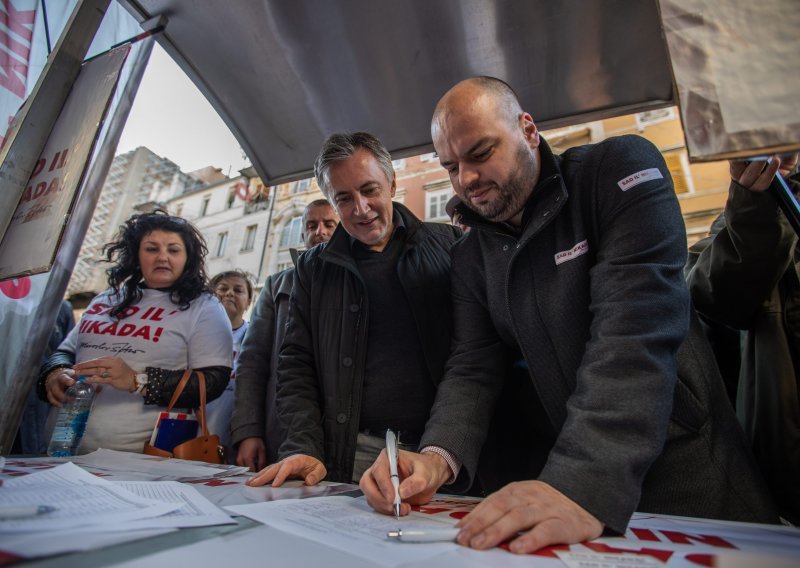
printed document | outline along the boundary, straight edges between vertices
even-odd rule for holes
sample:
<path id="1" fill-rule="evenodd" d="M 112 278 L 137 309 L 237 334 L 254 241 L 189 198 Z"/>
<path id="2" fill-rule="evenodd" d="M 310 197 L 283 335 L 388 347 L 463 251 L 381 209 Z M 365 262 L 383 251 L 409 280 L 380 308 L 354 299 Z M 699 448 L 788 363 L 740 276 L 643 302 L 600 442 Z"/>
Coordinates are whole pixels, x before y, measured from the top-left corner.
<path id="1" fill-rule="evenodd" d="M 0 533 L 56 530 L 86 526 L 124 527 L 130 521 L 163 515 L 182 507 L 179 503 L 164 503 L 139 497 L 120 487 L 86 472 L 72 463 L 65 463 L 55 468 L 5 481 L 0 489 L 0 505 L 46 505 L 55 507 L 55 511 L 33 517 L 0 520 Z"/>
<path id="2" fill-rule="evenodd" d="M 389 541 L 386 533 L 400 529 L 411 530 L 439 529 L 450 527 L 455 524 L 433 519 L 429 516 L 414 512 L 397 520 L 393 517 L 374 512 L 363 497 L 332 496 L 289 501 L 282 501 L 226 507 L 228 511 L 245 516 L 287 533 L 303 537 L 388 567 L 419 561 L 461 548 L 454 542 L 438 543 L 405 543 Z"/>

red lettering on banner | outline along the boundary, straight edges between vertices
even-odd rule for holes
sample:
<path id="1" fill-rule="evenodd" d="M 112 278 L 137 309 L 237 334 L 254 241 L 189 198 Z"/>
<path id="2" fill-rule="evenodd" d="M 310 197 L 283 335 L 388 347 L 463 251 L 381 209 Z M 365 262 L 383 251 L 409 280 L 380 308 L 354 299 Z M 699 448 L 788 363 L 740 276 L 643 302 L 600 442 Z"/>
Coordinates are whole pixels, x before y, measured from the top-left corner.
<path id="1" fill-rule="evenodd" d="M 30 40 L 27 44 L 18 41 L 1 29 L 0 30 L 0 44 L 4 45 L 12 52 L 18 55 L 23 61 L 27 62 L 30 57 Z M 9 65 L 8 63 L 10 59 L 9 55 L 4 53 L 3 58 L 5 64 L 4 67 L 13 67 L 22 64 L 16 62 Z M 27 70 L 24 75 L 27 76 Z"/>
<path id="2" fill-rule="evenodd" d="M 643 548 L 639 550 L 628 549 L 612 547 L 606 544 L 593 542 L 584 542 L 582 545 L 598 553 L 609 554 L 631 554 L 645 556 L 651 556 L 662 562 L 666 563 L 672 555 L 673 551 Z"/>
<path id="3" fill-rule="evenodd" d="M 5 53 L 0 59 L 0 86 L 8 90 L 20 99 L 24 98 L 25 92 L 25 87 L 24 80 L 27 76 L 27 65 L 20 63 L 7 63 L 9 56 Z M 0 38 L 0 43 L 2 43 L 2 38 Z M 4 58 L 7 62 L 2 62 Z M 5 52 L 0 51 L 0 54 Z"/>
<path id="4" fill-rule="evenodd" d="M 567 552 L 571 549 L 569 545 L 553 545 L 538 550 L 529 554 L 535 556 L 540 556 L 550 558 L 558 558 L 558 555 L 554 552 L 559 551 Z M 510 549 L 507 542 L 500 544 L 498 548 L 502 548 L 510 552 Z"/>
<path id="5" fill-rule="evenodd" d="M 699 543 L 715 547 L 736 549 L 737 547 L 731 543 L 720 537 L 711 535 L 701 535 L 703 534 L 694 535 L 676 531 L 662 530 L 660 532 L 672 542 L 678 544 L 690 544 Z"/>
<path id="6" fill-rule="evenodd" d="M 57 168 L 63 168 L 66 164 L 66 160 L 68 149 L 64 149 L 64 150 L 56 152 L 54 156 L 48 171 L 52 171 Z M 60 163 L 58 162 L 60 157 Z"/>
<path id="7" fill-rule="evenodd" d="M 8 29 L 29 42 L 32 40 L 33 32 L 33 26 L 35 19 L 35 10 L 17 10 L 13 5 L 10 0 L 3 0 L 2 3 L 5 13 L 0 14 L 0 20 Z"/>
<path id="8" fill-rule="evenodd" d="M 117 331 L 117 323 L 115 322 L 105 328 L 102 332 L 104 334 L 116 335 Z"/>
<path id="9" fill-rule="evenodd" d="M 61 189 L 60 179 L 56 176 L 50 183 L 44 195 L 48 195 L 49 194 L 57 191 Z"/>
<path id="10" fill-rule="evenodd" d="M 47 187 L 47 183 L 43 181 L 36 185 L 36 187 L 33 192 L 32 199 L 37 199 L 37 198 L 42 196 Z"/>
<path id="11" fill-rule="evenodd" d="M 155 329 L 153 340 L 154 342 L 158 342 L 163 331 L 163 328 L 159 328 L 161 327 Z"/>
<path id="12" fill-rule="evenodd" d="M 656 534 L 652 531 L 648 529 L 636 528 L 631 528 L 631 530 L 636 536 L 639 540 L 652 541 L 658 542 L 660 540 Z"/>
<path id="13" fill-rule="evenodd" d="M 711 554 L 701 553 L 694 554 L 690 554 L 685 557 L 687 561 L 700 566 L 711 567 L 715 565 L 715 556 Z"/>
<path id="14" fill-rule="evenodd" d="M 46 164 L 46 160 L 44 158 L 40 158 L 37 162 L 31 175 L 31 179 L 36 177 L 38 174 L 42 172 Z"/>
<path id="15" fill-rule="evenodd" d="M 12 279 L 0 282 L 0 292 L 8 298 L 16 300 L 24 298 L 30 293 L 31 287 L 31 282 L 29 277 L 22 277 L 24 278 Z"/>

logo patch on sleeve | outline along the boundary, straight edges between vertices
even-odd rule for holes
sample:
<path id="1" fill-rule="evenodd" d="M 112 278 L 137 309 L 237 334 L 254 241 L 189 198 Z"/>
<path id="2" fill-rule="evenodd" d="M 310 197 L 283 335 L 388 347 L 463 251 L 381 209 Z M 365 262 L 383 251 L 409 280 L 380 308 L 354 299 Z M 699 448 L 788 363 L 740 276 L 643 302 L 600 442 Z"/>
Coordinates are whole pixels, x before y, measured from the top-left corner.
<path id="1" fill-rule="evenodd" d="M 639 184 L 648 181 L 659 179 L 663 179 L 663 176 L 658 168 L 651 168 L 633 174 L 617 182 L 622 191 L 626 191 Z"/>
<path id="2" fill-rule="evenodd" d="M 555 264 L 558 265 L 573 259 L 588 252 L 588 240 L 584 240 L 575 245 L 571 249 L 559 252 L 554 255 Z"/>

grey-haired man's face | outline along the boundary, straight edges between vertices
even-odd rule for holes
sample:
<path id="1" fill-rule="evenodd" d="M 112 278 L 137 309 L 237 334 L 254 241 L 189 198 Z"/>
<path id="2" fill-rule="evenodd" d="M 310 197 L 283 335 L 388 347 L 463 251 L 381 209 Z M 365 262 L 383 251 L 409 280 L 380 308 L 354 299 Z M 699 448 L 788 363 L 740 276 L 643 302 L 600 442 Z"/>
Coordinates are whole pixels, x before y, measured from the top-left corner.
<path id="1" fill-rule="evenodd" d="M 373 250 L 382 251 L 391 236 L 393 211 L 392 199 L 397 191 L 394 179 L 388 180 L 376 157 L 369 150 L 359 149 L 347 159 L 331 164 L 327 174 L 327 192 L 337 211 L 346 232 Z"/>
<path id="2" fill-rule="evenodd" d="M 333 206 L 328 204 L 314 206 L 307 208 L 303 216 L 303 228 L 302 237 L 307 248 L 310 248 L 320 243 L 329 241 L 339 222 L 339 218 Z"/>

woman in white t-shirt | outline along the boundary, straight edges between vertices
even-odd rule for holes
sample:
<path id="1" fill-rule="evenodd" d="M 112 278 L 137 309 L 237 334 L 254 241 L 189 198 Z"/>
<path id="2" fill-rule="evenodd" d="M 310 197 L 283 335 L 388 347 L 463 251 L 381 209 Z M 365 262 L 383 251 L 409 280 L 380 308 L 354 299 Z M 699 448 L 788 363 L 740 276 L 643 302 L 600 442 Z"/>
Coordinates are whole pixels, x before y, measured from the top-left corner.
<path id="1" fill-rule="evenodd" d="M 104 253 L 112 266 L 107 270 L 109 289 L 94 298 L 77 325 L 42 367 L 39 379 L 39 397 L 60 408 L 66 390 L 78 375 L 90 375 L 86 381 L 101 385 L 79 450 L 84 453 L 100 448 L 141 452 L 145 441 L 149 440 L 159 412 L 167 405 L 185 369 L 202 370 L 206 378 L 207 400 L 215 399 L 223 392 L 230 378 L 233 347 L 230 322 L 218 299 L 209 291 L 205 269 L 206 246 L 201 234 L 187 221 L 158 210 L 152 213 L 133 215 L 121 228 L 116 240 L 105 246 Z M 199 405 L 198 382 L 194 373 L 176 404 L 177 408 L 194 408 Z"/>
<path id="2" fill-rule="evenodd" d="M 244 318 L 244 314 L 252 302 L 254 292 L 252 283 L 248 274 L 240 270 L 230 270 L 215 275 L 211 280 L 210 287 L 222 304 L 230 320 L 233 334 L 233 371 L 231 379 L 222 395 L 208 405 L 207 414 L 208 426 L 210 433 L 220 436 L 220 442 L 226 450 L 228 462 L 232 463 L 235 456 L 232 452 L 230 426 L 232 413 L 234 408 L 235 391 L 236 365 L 242 342 L 249 323 Z"/>

